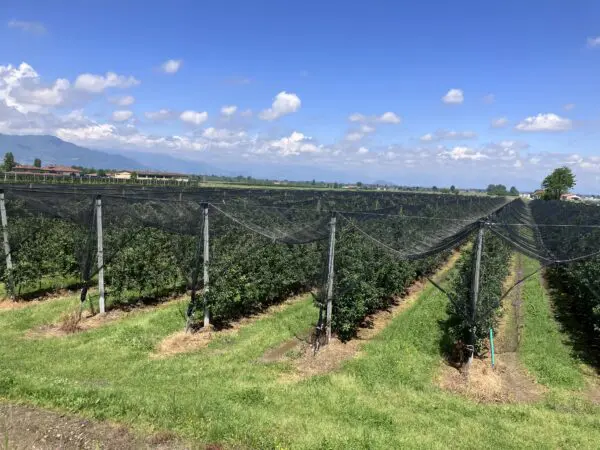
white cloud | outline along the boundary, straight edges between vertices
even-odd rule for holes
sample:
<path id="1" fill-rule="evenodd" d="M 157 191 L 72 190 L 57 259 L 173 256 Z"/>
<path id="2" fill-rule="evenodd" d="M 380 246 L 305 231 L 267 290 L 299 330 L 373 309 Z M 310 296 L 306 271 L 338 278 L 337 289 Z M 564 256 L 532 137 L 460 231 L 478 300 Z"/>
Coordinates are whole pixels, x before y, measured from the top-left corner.
<path id="1" fill-rule="evenodd" d="M 401 123 L 401 118 L 394 113 L 392 112 L 386 112 L 381 115 L 381 116 L 377 118 L 377 122 L 391 124 L 397 124 Z"/>
<path id="2" fill-rule="evenodd" d="M 65 101 L 70 88 L 70 84 L 68 80 L 60 78 L 50 85 L 43 85 L 40 77 L 36 71 L 28 64 L 24 62 L 17 66 L 8 65 L 4 66 L 0 65 L 0 103 L 4 103 L 7 106 L 16 110 L 21 113 L 38 112 L 42 112 L 48 107 L 52 107 L 62 105 Z"/>
<path id="3" fill-rule="evenodd" d="M 29 33 L 41 35 L 46 33 L 46 29 L 44 25 L 39 22 L 31 21 L 22 21 L 13 19 L 8 22 L 8 28 L 16 28 Z"/>
<path id="4" fill-rule="evenodd" d="M 483 98 L 483 102 L 486 104 L 491 104 L 495 102 L 495 95 L 491 93 L 486 95 Z"/>
<path id="5" fill-rule="evenodd" d="M 221 113 L 223 116 L 230 117 L 237 111 L 238 107 L 234 105 L 229 105 L 231 106 L 223 106 L 221 109 Z"/>
<path id="6" fill-rule="evenodd" d="M 259 116 L 260 119 L 270 121 L 275 120 L 283 116 L 296 112 L 301 106 L 301 100 L 295 93 L 288 93 L 284 90 L 276 95 L 271 107 L 261 112 Z"/>
<path id="7" fill-rule="evenodd" d="M 372 133 L 376 131 L 375 127 L 366 124 L 362 124 L 364 125 L 361 125 L 360 130 L 362 133 L 367 134 Z"/>
<path id="8" fill-rule="evenodd" d="M 570 111 L 574 109 L 576 105 L 574 103 L 571 103 L 564 105 L 564 109 L 567 111 Z"/>
<path id="9" fill-rule="evenodd" d="M 16 90 L 14 94 L 18 100 L 32 105 L 47 106 L 59 106 L 65 101 L 67 93 L 70 87 L 70 82 L 65 79 L 58 79 L 49 87 L 38 87 L 30 90 L 24 89 Z"/>
<path id="10" fill-rule="evenodd" d="M 129 120 L 133 115 L 133 112 L 128 110 L 117 110 L 119 111 L 114 111 L 112 114 L 112 120 L 114 121 L 121 122 Z"/>
<path id="11" fill-rule="evenodd" d="M 128 106 L 132 105 L 135 101 L 134 97 L 130 95 L 126 95 L 128 96 L 114 97 L 110 98 L 110 102 L 115 104 L 119 106 Z"/>
<path id="12" fill-rule="evenodd" d="M 552 113 L 545 114 L 539 114 L 535 116 L 528 117 L 518 124 L 517 123 L 516 129 L 521 131 L 534 132 L 553 132 L 570 130 L 572 127 L 572 123 L 570 119 L 564 118 Z"/>
<path id="13" fill-rule="evenodd" d="M 479 160 L 486 159 L 489 157 L 479 151 L 476 151 L 470 148 L 461 146 L 457 146 L 450 150 L 444 151 L 439 154 L 443 158 L 449 158 L 453 160 Z"/>
<path id="14" fill-rule="evenodd" d="M 101 124 L 99 125 L 95 125 L 84 127 L 68 129 L 66 128 L 56 129 L 56 136 L 62 139 L 70 141 L 72 140 L 77 141 L 98 140 L 107 139 L 113 137 L 116 128 L 112 125 L 106 124 Z"/>
<path id="15" fill-rule="evenodd" d="M 311 142 L 311 138 L 304 135 L 303 133 L 294 131 L 289 137 L 285 137 L 278 140 L 271 141 L 267 144 L 276 150 L 277 154 L 284 156 L 296 156 L 305 153 L 316 153 L 320 151 L 320 147 Z"/>
<path id="16" fill-rule="evenodd" d="M 369 149 L 368 149 L 365 147 L 361 147 L 357 150 L 357 154 L 365 154 L 369 153 Z"/>
<path id="17" fill-rule="evenodd" d="M 147 119 L 155 121 L 158 121 L 170 119 L 173 115 L 172 111 L 168 109 L 161 109 L 157 111 L 155 111 L 145 112 L 144 114 Z"/>
<path id="18" fill-rule="evenodd" d="M 505 117 L 501 117 L 492 120 L 491 125 L 494 128 L 502 128 L 508 125 L 508 119 Z"/>
<path id="19" fill-rule="evenodd" d="M 361 123 L 376 123 L 395 124 L 400 124 L 402 119 L 398 115 L 393 112 L 385 112 L 379 116 L 368 116 L 358 113 L 354 113 L 349 116 L 348 119 L 350 122 Z"/>
<path id="20" fill-rule="evenodd" d="M 596 37 L 589 37 L 587 40 L 587 44 L 589 48 L 596 48 L 600 47 L 600 36 Z"/>
<path id="21" fill-rule="evenodd" d="M 359 113 L 353 113 L 353 114 L 349 116 L 348 120 L 352 122 L 362 122 L 366 121 L 367 117 Z"/>
<path id="22" fill-rule="evenodd" d="M 161 65 L 161 69 L 164 73 L 171 74 L 178 72 L 181 67 L 183 62 L 182 60 L 177 60 L 171 59 L 166 61 Z"/>
<path id="23" fill-rule="evenodd" d="M 473 139 L 477 137 L 477 133 L 470 131 L 463 131 L 443 130 L 439 130 L 434 133 L 429 133 L 422 136 L 420 140 L 424 142 L 436 142 L 444 140 L 456 140 Z"/>
<path id="24" fill-rule="evenodd" d="M 203 137 L 213 140 L 222 140 L 226 141 L 234 139 L 240 139 L 246 137 L 246 132 L 242 131 L 234 131 L 226 129 L 217 129 L 213 127 L 209 127 L 204 130 L 202 134 Z"/>
<path id="25" fill-rule="evenodd" d="M 353 141 L 357 141 L 361 140 L 364 136 L 364 134 L 363 133 L 355 132 L 350 132 L 352 133 L 348 133 L 345 137 L 345 140 L 353 142 Z"/>
<path id="26" fill-rule="evenodd" d="M 141 82 L 132 76 L 128 76 L 118 75 L 113 72 L 107 72 L 106 75 L 98 75 L 87 73 L 82 74 L 77 77 L 75 81 L 74 88 L 91 93 L 100 93 L 109 88 L 127 88 L 138 85 Z"/>
<path id="27" fill-rule="evenodd" d="M 447 104 L 462 104 L 464 100 L 464 95 L 462 90 L 453 88 L 454 89 L 450 89 L 442 98 L 442 101 Z"/>
<path id="28" fill-rule="evenodd" d="M 184 122 L 196 125 L 200 125 L 208 119 L 208 112 L 199 112 L 188 110 L 181 113 L 180 118 Z"/>

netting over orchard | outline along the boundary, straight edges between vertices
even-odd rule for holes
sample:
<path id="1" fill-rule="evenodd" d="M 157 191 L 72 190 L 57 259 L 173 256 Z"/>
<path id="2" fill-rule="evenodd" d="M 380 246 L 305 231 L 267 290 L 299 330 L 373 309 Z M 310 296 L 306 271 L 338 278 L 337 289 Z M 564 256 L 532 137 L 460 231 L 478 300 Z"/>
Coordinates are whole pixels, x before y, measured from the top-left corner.
<path id="1" fill-rule="evenodd" d="M 131 289 L 159 294 L 162 289 L 191 289 L 190 317 L 197 306 L 195 292 L 204 289 L 202 298 L 211 302 L 212 313 L 230 318 L 255 304 L 267 304 L 277 298 L 332 283 L 332 241 L 337 233 L 341 253 L 334 270 L 342 275 L 331 288 L 336 298 L 351 295 L 364 280 L 365 271 L 377 269 L 360 265 L 366 251 L 388 269 L 396 261 L 416 261 L 411 265 L 398 265 L 398 270 L 408 270 L 412 277 L 427 273 L 434 265 L 432 260 L 461 245 L 481 227 L 498 236 L 515 250 L 537 259 L 545 266 L 579 261 L 600 254 L 600 207 L 563 202 L 524 201 L 520 199 L 479 195 L 436 194 L 371 191 L 334 191 L 216 188 L 185 189 L 124 186 L 5 185 L 4 190 L 10 256 L 15 267 L 11 274 L 17 284 L 24 284 L 53 275 L 77 274 L 82 286 L 82 302 L 94 276 L 104 276 L 103 269 L 107 267 L 111 295 L 119 295 Z M 349 321 L 357 322 L 363 313 L 338 310 L 338 315 L 357 315 Z M 211 290 L 208 294 L 208 258 L 210 263 Z M 1 261 L 5 281 L 8 258 Z M 97 234 L 104 235 L 100 248 Z M 406 276 L 398 272 L 395 282 Z M 380 295 L 373 286 L 373 299 Z M 379 275 L 374 272 L 368 275 L 375 280 Z"/>

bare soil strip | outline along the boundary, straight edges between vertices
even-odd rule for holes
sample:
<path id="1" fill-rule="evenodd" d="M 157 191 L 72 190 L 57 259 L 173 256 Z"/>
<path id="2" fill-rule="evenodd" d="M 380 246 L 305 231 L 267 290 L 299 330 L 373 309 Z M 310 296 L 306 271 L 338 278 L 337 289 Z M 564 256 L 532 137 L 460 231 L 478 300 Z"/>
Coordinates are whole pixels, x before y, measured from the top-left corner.
<path id="1" fill-rule="evenodd" d="M 442 369 L 439 379 L 439 384 L 443 389 L 466 396 L 478 402 L 485 403 L 532 403 L 540 400 L 547 389 L 538 383 L 520 364 L 517 353 L 523 324 L 522 313 L 522 289 L 518 284 L 503 301 L 501 319 L 496 331 L 496 366 L 492 370 L 490 357 L 474 360 L 468 374 L 459 369 L 446 365 Z M 504 285 L 505 291 L 513 286 L 523 277 L 522 258 L 521 254 L 515 254 L 511 263 L 512 270 Z"/>
<path id="2" fill-rule="evenodd" d="M 3 449 L 32 449 L 47 450 L 62 449 L 66 450 L 93 449 L 154 449 L 169 450 L 194 448 L 178 439 L 172 434 L 163 432 L 144 436 L 138 435 L 124 427 L 104 422 L 90 420 L 67 414 L 60 413 L 27 406 L 0 404 L 0 444 Z M 216 446 L 210 446 L 206 448 L 216 449 L 221 448 Z"/>
<path id="3" fill-rule="evenodd" d="M 268 350 L 259 361 L 264 363 L 285 362 L 291 363 L 293 368 L 292 373 L 287 373 L 281 378 L 281 382 L 295 382 L 316 375 L 323 374 L 338 369 L 345 361 L 360 355 L 363 344 L 378 335 L 394 318 L 413 305 L 426 288 L 428 283 L 427 279 L 421 279 L 412 284 L 405 294 L 396 298 L 394 304 L 386 310 L 379 311 L 366 318 L 364 323 L 370 325 L 360 328 L 356 338 L 344 343 L 334 337 L 329 344 L 321 348 L 315 356 L 308 339 L 294 339 L 283 343 L 277 348 Z M 456 250 L 436 274 L 436 278 L 441 278 L 454 266 L 460 256 L 460 252 Z"/>
<path id="4" fill-rule="evenodd" d="M 26 337 L 34 339 L 53 337 L 61 337 L 98 328 L 137 313 L 163 308 L 182 301 L 188 297 L 185 296 L 178 296 L 157 305 L 134 305 L 126 310 L 122 309 L 116 309 L 110 310 L 102 315 L 97 313 L 93 314 L 88 310 L 83 311 L 79 320 L 76 320 L 77 311 L 76 309 L 62 316 L 59 322 L 40 326 L 33 329 L 26 333 Z"/>
<path id="5" fill-rule="evenodd" d="M 73 291 L 65 289 L 62 289 L 49 293 L 31 300 L 16 299 L 14 300 L 7 298 L 0 299 L 0 311 L 9 310 L 16 310 L 38 305 L 43 302 L 64 298 L 69 297 L 76 295 L 76 291 Z"/>
<path id="6" fill-rule="evenodd" d="M 259 320 L 264 317 L 272 315 L 277 312 L 281 311 L 292 304 L 296 303 L 305 299 L 307 294 L 301 294 L 290 298 L 281 303 L 269 307 L 262 312 L 254 315 L 242 318 L 229 324 L 227 328 L 217 331 L 212 328 L 207 330 L 202 329 L 196 332 L 186 332 L 183 330 L 175 333 L 168 336 L 156 347 L 155 352 L 150 355 L 151 358 L 164 358 L 183 353 L 192 352 L 207 347 L 212 340 L 218 337 L 237 334 L 241 328 Z"/>

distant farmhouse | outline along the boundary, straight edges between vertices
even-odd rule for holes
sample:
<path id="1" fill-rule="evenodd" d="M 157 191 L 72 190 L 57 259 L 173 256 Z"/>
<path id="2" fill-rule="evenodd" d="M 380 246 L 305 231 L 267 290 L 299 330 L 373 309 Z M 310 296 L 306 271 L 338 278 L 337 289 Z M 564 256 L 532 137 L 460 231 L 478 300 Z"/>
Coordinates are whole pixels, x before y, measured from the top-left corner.
<path id="1" fill-rule="evenodd" d="M 168 181 L 189 182 L 189 176 L 184 174 L 168 172 L 149 171 L 145 171 L 119 171 L 107 174 L 109 178 L 129 180 L 135 178 L 138 180 L 153 180 Z"/>
<path id="2" fill-rule="evenodd" d="M 77 169 L 70 167 L 58 165 L 50 165 L 41 167 L 37 167 L 32 165 L 25 165 L 17 164 L 14 168 L 14 170 L 10 172 L 19 175 L 23 175 L 38 174 L 48 176 L 81 176 L 81 171 Z"/>

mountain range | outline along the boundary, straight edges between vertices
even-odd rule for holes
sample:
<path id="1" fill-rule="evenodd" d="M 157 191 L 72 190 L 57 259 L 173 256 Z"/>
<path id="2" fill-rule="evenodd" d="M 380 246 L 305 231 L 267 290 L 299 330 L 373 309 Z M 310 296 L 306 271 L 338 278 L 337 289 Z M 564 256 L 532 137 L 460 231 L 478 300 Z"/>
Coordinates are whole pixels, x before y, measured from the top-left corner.
<path id="1" fill-rule="evenodd" d="M 181 159 L 167 155 L 148 152 L 126 151 L 111 149 L 94 150 L 64 141 L 54 136 L 46 135 L 10 135 L 0 134 L 0 157 L 7 152 L 12 152 L 17 162 L 23 164 L 32 164 L 35 158 L 41 159 L 43 165 L 53 164 L 71 166 L 79 166 L 91 168 L 141 170 L 156 170 L 191 174 L 224 175 L 231 175 L 226 171 L 200 162 Z"/>

